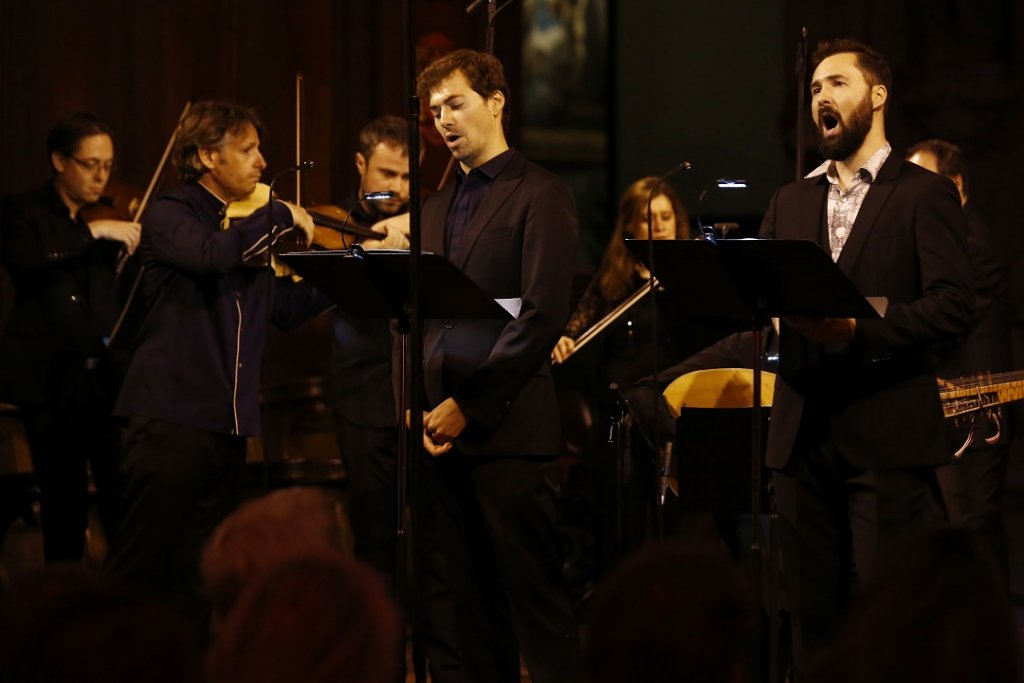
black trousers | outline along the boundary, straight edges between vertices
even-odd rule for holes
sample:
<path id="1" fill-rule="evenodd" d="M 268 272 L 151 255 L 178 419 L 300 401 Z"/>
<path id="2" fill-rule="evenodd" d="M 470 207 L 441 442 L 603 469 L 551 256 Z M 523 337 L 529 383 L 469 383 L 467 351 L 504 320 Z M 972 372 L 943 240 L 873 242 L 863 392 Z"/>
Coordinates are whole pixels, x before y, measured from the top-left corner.
<path id="1" fill-rule="evenodd" d="M 862 470 L 843 459 L 841 448 L 827 434 L 817 439 L 800 438 L 785 469 L 774 472 L 776 502 L 780 517 L 779 536 L 786 599 L 791 611 L 795 681 L 806 683 L 815 663 L 834 635 L 855 593 L 874 575 L 877 559 L 909 534 L 921 534 L 945 521 L 938 493 L 934 468 Z"/>
<path id="2" fill-rule="evenodd" d="M 40 491 L 40 509 L 45 562 L 81 562 L 83 556 L 89 499 L 87 470 L 91 469 L 96 489 L 97 510 L 109 541 L 116 535 L 118 521 L 119 481 L 117 468 L 120 431 L 111 416 L 115 383 L 109 368 L 102 364 L 89 370 L 83 365 L 67 370 L 43 405 L 21 405 L 24 428 L 30 448 L 36 481 Z"/>
<path id="3" fill-rule="evenodd" d="M 520 653 L 534 683 L 575 683 L 583 679 L 577 625 L 562 576 L 563 550 L 556 529 L 558 474 L 557 459 L 502 458 L 468 458 L 454 451 L 440 458 L 424 460 L 421 469 L 423 503 L 416 533 L 422 534 L 422 590 L 427 612 L 426 651 L 432 680 L 441 683 L 517 683 L 520 679 Z"/>
<path id="4" fill-rule="evenodd" d="M 208 617 L 209 606 L 201 591 L 198 564 L 203 545 L 216 527 L 241 501 L 244 484 L 246 445 L 244 437 L 213 433 L 146 417 L 133 416 L 126 434 L 121 466 L 125 489 L 122 523 L 105 565 L 106 572 L 118 579 L 140 586 L 173 603 L 188 617 L 201 626 Z"/>

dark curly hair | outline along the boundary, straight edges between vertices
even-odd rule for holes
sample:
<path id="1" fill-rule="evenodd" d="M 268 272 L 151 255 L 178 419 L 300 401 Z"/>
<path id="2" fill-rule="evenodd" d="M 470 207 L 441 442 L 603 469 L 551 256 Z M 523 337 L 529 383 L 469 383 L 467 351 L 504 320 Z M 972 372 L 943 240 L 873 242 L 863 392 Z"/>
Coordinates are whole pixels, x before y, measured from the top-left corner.
<path id="1" fill-rule="evenodd" d="M 491 55 L 467 49 L 460 49 L 443 56 L 429 64 L 417 78 L 417 95 L 424 101 L 429 100 L 430 92 L 443 81 L 457 71 L 462 73 L 473 90 L 485 99 L 498 90 L 503 94 L 505 102 L 502 114 L 502 124 L 507 128 L 510 112 L 510 92 L 501 62 Z"/>

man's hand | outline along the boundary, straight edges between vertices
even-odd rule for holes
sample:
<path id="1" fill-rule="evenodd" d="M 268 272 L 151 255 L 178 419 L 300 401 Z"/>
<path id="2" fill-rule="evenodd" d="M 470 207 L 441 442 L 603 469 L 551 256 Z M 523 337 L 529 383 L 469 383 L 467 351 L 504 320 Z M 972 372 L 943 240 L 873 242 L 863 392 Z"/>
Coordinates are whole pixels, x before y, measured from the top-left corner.
<path id="1" fill-rule="evenodd" d="M 791 315 L 783 318 L 784 322 L 810 341 L 821 344 L 830 345 L 838 345 L 847 343 L 853 339 L 856 328 L 856 318 L 820 318 L 802 315 Z"/>
<path id="2" fill-rule="evenodd" d="M 287 202 L 282 202 L 288 207 L 291 212 L 296 229 L 301 230 L 304 235 L 304 246 L 308 247 L 312 243 L 314 234 L 314 223 L 312 218 L 304 208 Z"/>
<path id="3" fill-rule="evenodd" d="M 121 242 L 125 247 L 128 254 L 133 254 L 139 245 L 141 234 L 141 224 L 133 222 L 109 219 L 101 219 L 87 222 L 88 227 L 94 239 L 103 239 Z"/>
<path id="4" fill-rule="evenodd" d="M 375 232 L 387 231 L 387 236 L 381 239 L 366 239 L 360 242 L 360 246 L 365 250 L 384 249 L 406 249 L 410 246 L 407 234 L 402 232 L 400 228 L 393 226 L 385 221 L 375 224 L 374 229 Z"/>
<path id="5" fill-rule="evenodd" d="M 409 213 L 403 213 L 379 221 L 371 227 L 374 232 L 387 234 L 385 238 L 363 240 L 360 244 L 365 249 L 405 249 L 409 247 Z"/>
<path id="6" fill-rule="evenodd" d="M 561 336 L 551 353 L 551 359 L 554 364 L 558 364 L 563 362 L 575 352 L 575 342 L 572 338 L 565 336 Z"/>
<path id="7" fill-rule="evenodd" d="M 423 424 L 424 428 L 423 437 L 424 447 L 430 455 L 435 457 L 446 453 L 452 449 L 457 438 L 466 428 L 467 420 L 461 409 L 453 398 L 448 398 L 437 406 L 431 411 L 424 413 Z"/>

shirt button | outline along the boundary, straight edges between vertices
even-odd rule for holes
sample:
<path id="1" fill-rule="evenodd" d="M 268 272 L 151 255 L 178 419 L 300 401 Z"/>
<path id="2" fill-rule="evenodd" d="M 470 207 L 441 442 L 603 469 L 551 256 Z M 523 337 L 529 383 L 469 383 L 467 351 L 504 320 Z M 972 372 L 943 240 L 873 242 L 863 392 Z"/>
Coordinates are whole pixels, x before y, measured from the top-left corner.
<path id="1" fill-rule="evenodd" d="M 449 319 L 445 319 L 443 322 L 445 329 L 452 329 L 454 325 L 454 321 Z"/>

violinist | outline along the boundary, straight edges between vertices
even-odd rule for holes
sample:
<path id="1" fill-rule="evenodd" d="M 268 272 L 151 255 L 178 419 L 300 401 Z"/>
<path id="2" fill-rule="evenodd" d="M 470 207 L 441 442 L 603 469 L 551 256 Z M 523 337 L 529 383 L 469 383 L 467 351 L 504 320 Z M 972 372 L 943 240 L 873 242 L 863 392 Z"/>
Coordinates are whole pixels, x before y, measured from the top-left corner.
<path id="1" fill-rule="evenodd" d="M 117 314 L 115 266 L 119 250 L 134 251 L 141 235 L 138 223 L 108 219 L 86 221 L 82 211 L 99 201 L 110 178 L 115 153 L 111 128 L 91 114 L 77 113 L 53 126 L 45 142 L 53 176 L 44 186 L 3 200 L 0 254 L 13 282 L 15 304 L 0 347 L 0 399 L 20 407 L 39 491 L 45 562 L 82 562 L 88 506 L 88 466 L 96 486 L 98 512 L 107 536 L 113 537 L 117 524 L 116 462 L 119 436 L 110 414 L 118 380 L 106 356 L 104 340 Z"/>
<path id="2" fill-rule="evenodd" d="M 392 340 L 389 321 L 380 319 L 357 319 L 337 311 L 334 316 L 331 361 L 331 401 L 339 447 L 347 477 L 347 509 L 354 537 L 355 554 L 387 579 L 393 578 L 395 567 L 396 492 L 398 433 L 397 414 L 392 386 Z M 392 191 L 396 197 L 370 206 L 351 197 L 347 205 L 354 218 L 367 225 L 386 226 L 388 237 L 382 240 L 363 240 L 363 248 L 401 248 L 409 246 L 405 234 L 388 219 L 405 211 L 409 190 L 408 126 L 405 120 L 396 116 L 381 116 L 364 125 L 359 135 L 355 163 L 359 177 L 358 196 L 377 192 Z"/>
<path id="3" fill-rule="evenodd" d="M 277 200 L 235 223 L 225 221 L 227 205 L 252 194 L 266 165 L 260 150 L 261 125 L 253 110 L 236 104 L 208 101 L 194 104 L 182 119 L 171 157 L 185 184 L 154 201 L 144 215 L 140 254 L 144 270 L 139 292 L 146 309 L 114 413 L 128 419 L 121 465 L 124 481 L 124 518 L 105 565 L 108 573 L 170 600 L 201 628 L 208 618 L 208 605 L 199 588 L 198 559 L 203 543 L 218 523 L 238 505 L 242 494 L 247 438 L 260 436 L 259 390 L 261 359 L 269 320 L 288 328 L 326 309 L 330 303 L 307 283 L 276 277 L 269 267 L 268 247 L 288 233 L 299 230 L 308 245 L 314 226 L 305 209 Z"/>
<path id="4" fill-rule="evenodd" d="M 629 186 L 620 199 L 618 214 L 614 231 L 599 267 L 551 354 L 554 364 L 565 362 L 575 351 L 577 338 L 647 282 L 647 270 L 627 249 L 625 239 L 646 239 L 648 235 L 647 204 L 658 178 L 649 177 L 637 180 Z M 624 387 L 649 372 L 650 327 L 651 303 L 645 300 L 623 315 L 605 334 L 603 359 L 607 361 L 607 379 Z M 690 224 L 681 202 L 672 187 L 662 183 L 651 200 L 652 232 L 654 239 L 687 239 L 690 235 Z M 661 358 L 669 358 L 672 349 L 667 340 L 661 340 L 659 352 Z"/>

